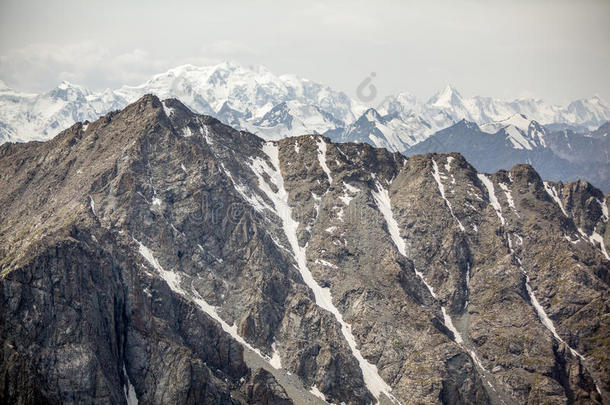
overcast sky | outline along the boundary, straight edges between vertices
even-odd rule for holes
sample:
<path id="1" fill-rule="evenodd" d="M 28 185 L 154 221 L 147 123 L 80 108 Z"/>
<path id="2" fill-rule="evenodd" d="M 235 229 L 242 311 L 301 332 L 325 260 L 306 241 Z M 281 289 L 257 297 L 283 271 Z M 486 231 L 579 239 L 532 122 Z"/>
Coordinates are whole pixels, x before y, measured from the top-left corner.
<path id="1" fill-rule="evenodd" d="M 246 65 L 265 65 L 276 74 L 293 73 L 328 85 L 355 97 L 357 85 L 372 72 L 377 73 L 373 80 L 380 98 L 390 93 L 409 92 L 424 100 L 446 84 L 451 84 L 465 96 L 486 95 L 504 99 L 534 97 L 557 103 L 597 94 L 610 102 L 610 0 L 528 1 L 340 1 L 189 1 L 56 1 L 0 0 L 0 79 L 16 89 L 32 91 L 48 90 L 64 79 L 95 89 L 116 88 L 123 84 L 139 84 L 153 74 L 184 63 L 204 64 L 228 59 Z"/>

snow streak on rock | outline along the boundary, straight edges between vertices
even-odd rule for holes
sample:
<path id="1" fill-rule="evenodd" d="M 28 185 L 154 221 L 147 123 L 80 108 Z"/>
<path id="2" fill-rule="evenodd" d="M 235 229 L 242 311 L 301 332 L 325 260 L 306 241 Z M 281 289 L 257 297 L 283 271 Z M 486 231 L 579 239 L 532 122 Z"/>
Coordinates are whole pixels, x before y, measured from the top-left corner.
<path id="1" fill-rule="evenodd" d="M 309 392 L 313 395 L 323 400 L 324 401 L 326 401 L 326 399 L 325 395 L 321 392 L 320 392 L 318 388 L 314 385 L 315 386 L 312 386 Z"/>
<path id="2" fill-rule="evenodd" d="M 245 186 L 236 182 L 236 181 L 232 175 L 225 167 L 222 161 L 220 164 L 222 169 L 225 174 L 231 181 L 236 191 L 257 211 L 262 213 L 265 209 L 274 210 L 261 198 L 255 193 L 250 190 Z"/>
<path id="3" fill-rule="evenodd" d="M 574 356 L 577 356 L 584 360 L 584 357 L 578 353 L 575 349 L 571 348 L 558 334 L 551 319 L 549 318 L 544 309 L 537 299 L 529 283 L 529 278 L 526 274 L 526 288 L 532 304 L 535 309 L 538 316 L 541 322 L 552 334 L 559 342 L 566 344 Z"/>
<path id="4" fill-rule="evenodd" d="M 453 333 L 454 337 L 456 343 L 460 344 L 464 343 L 461 335 L 457 329 L 455 327 L 451 318 L 447 313 L 445 307 L 441 307 L 442 315 L 443 313 L 444 322 L 448 329 Z"/>
<path id="5" fill-rule="evenodd" d="M 95 203 L 92 197 L 90 196 L 89 195 L 90 203 L 90 207 L 93 214 L 93 215 L 97 217 L 97 215 L 95 209 Z"/>
<path id="6" fill-rule="evenodd" d="M 484 174 L 478 173 L 477 175 L 478 177 L 486 188 L 488 193 L 490 202 L 494 209 L 495 209 L 496 213 L 499 218 L 502 225 L 505 225 L 505 220 L 502 214 L 502 209 L 500 204 L 495 194 L 493 182 Z"/>
<path id="7" fill-rule="evenodd" d="M 393 215 L 391 208 L 391 203 L 388 191 L 377 182 L 377 191 L 372 193 L 377 205 L 383 216 L 386 221 L 387 227 L 391 237 L 399 252 L 406 257 L 406 244 L 404 240 L 400 235 L 398 225 Z M 464 346 L 464 342 L 461 335 L 454 325 L 451 317 L 447 312 L 445 307 L 441 306 L 444 324 L 454 335 L 455 342 L 463 348 L 468 351 L 473 360 L 483 371 L 487 372 L 477 355 L 473 350 L 467 350 Z M 431 294 L 433 298 L 438 299 L 432 288 L 426 281 L 423 274 L 415 269 L 416 275 L 420 278 Z"/>
<path id="8" fill-rule="evenodd" d="M 514 250 L 511 245 L 509 248 L 512 256 L 515 257 L 520 269 L 527 279 L 525 285 L 530 300 L 542 324 L 550 331 L 557 341 L 565 344 L 570 350 L 573 355 L 583 359 L 585 358 L 574 349 L 558 335 L 552 321 L 548 316 L 543 306 L 540 304 L 531 287 L 529 276 L 521 264 L 521 260 L 516 255 Z M 519 240 L 523 240 L 519 235 L 515 234 Z"/>
<path id="9" fill-rule="evenodd" d="M 165 106 L 168 100 L 163 100 L 161 104 L 162 104 L 164 112 L 169 119 L 172 113 L 173 115 L 173 108 Z"/>
<path id="10" fill-rule="evenodd" d="M 592 231 L 591 235 L 587 235 L 582 228 L 577 228 L 580 234 L 594 246 L 596 247 L 599 243 L 599 248 L 606 259 L 610 261 L 610 255 L 606 248 L 603 236 L 598 233 L 595 229 Z M 544 188 L 551 198 L 555 201 L 562 211 L 565 216 L 569 218 L 570 217 L 565 209 L 561 200 L 554 186 L 551 186 L 548 182 L 544 182 Z M 607 223 L 608 217 L 608 209 L 605 203 L 597 200 L 602 209 L 602 220 Z M 566 234 L 566 239 L 573 243 L 573 241 Z"/>
<path id="11" fill-rule="evenodd" d="M 139 401 L 138 401 L 134 386 L 133 385 L 130 380 L 126 370 L 125 364 L 123 364 L 123 372 L 127 382 L 125 386 L 124 387 L 124 392 L 126 401 L 128 405 L 138 405 Z"/>
<path id="12" fill-rule="evenodd" d="M 499 183 L 500 188 L 504 191 L 509 206 L 514 212 L 518 217 L 520 217 L 519 213 L 516 208 L 513 197 L 512 198 L 512 193 L 510 189 L 507 185 L 503 183 Z"/>
<path id="13" fill-rule="evenodd" d="M 324 139 L 318 138 L 317 142 L 318 150 L 318 159 L 321 167 L 326 174 L 328 178 L 329 184 L 332 184 L 332 180 L 333 181 L 329 167 L 327 166 L 326 159 L 327 145 Z"/>
<path id="14" fill-rule="evenodd" d="M 600 205 L 602 210 L 603 220 L 604 222 L 608 222 L 609 218 L 609 212 L 608 207 L 606 203 L 606 200 L 605 197 L 603 201 L 597 200 Z"/>
<path id="15" fill-rule="evenodd" d="M 372 194 L 380 211 L 385 219 L 388 230 L 392 239 L 400 254 L 406 257 L 406 244 L 404 240 L 400 235 L 399 228 L 397 223 L 393 216 L 388 190 L 381 186 L 381 185 L 378 181 L 376 184 L 377 191 L 373 191 Z"/>
<path id="16" fill-rule="evenodd" d="M 165 271 L 154 256 L 151 250 L 140 242 L 135 239 L 133 240 L 139 245 L 139 252 L 157 272 L 163 280 L 165 280 L 172 291 L 193 302 L 202 310 L 221 325 L 222 329 L 227 333 L 235 340 L 242 345 L 257 354 L 275 368 L 275 365 L 281 364 L 281 359 L 275 358 L 276 354 L 274 352 L 274 358 L 264 355 L 258 350 L 245 341 L 237 332 L 237 325 L 230 326 L 217 314 L 217 308 L 207 303 L 193 287 L 190 292 L 181 287 L 181 275 L 173 271 Z"/>
<path id="17" fill-rule="evenodd" d="M 564 207 L 562 202 L 558 195 L 558 194 L 554 186 L 551 186 L 547 181 L 543 182 L 545 190 L 549 196 L 553 199 L 559 207 L 564 215 L 569 218 L 569 216 L 567 212 Z"/>
<path id="18" fill-rule="evenodd" d="M 263 147 L 263 151 L 268 157 L 271 162 L 271 166 L 263 159 L 257 158 L 252 161 L 251 168 L 258 178 L 260 188 L 274 204 L 275 212 L 282 222 L 284 232 L 292 249 L 298 269 L 306 285 L 313 291 L 315 299 L 317 305 L 334 315 L 341 327 L 342 333 L 360 366 L 367 389 L 379 400 L 381 392 L 394 401 L 390 386 L 379 376 L 376 366 L 368 362 L 362 355 L 357 347 L 356 341 L 351 331 L 351 326 L 344 321 L 342 315 L 333 303 L 330 289 L 321 287 L 315 280 L 307 265 L 306 254 L 306 247 L 301 247 L 298 242 L 297 231 L 299 223 L 292 218 L 292 210 L 288 203 L 288 193 L 285 188 L 280 166 L 278 146 L 269 141 Z M 277 191 L 273 190 L 266 180 L 265 175 L 270 179 Z M 325 147 L 321 150 L 325 151 Z"/>
<path id="19" fill-rule="evenodd" d="M 433 176 L 438 186 L 438 189 L 447 206 L 449 209 L 451 215 L 455 219 L 459 226 L 462 231 L 465 232 L 465 228 L 459 220 L 455 215 L 453 211 L 451 203 L 448 200 L 445 195 L 445 191 L 444 186 L 442 183 L 441 178 L 439 171 L 438 166 L 434 159 L 432 159 L 433 171 Z"/>

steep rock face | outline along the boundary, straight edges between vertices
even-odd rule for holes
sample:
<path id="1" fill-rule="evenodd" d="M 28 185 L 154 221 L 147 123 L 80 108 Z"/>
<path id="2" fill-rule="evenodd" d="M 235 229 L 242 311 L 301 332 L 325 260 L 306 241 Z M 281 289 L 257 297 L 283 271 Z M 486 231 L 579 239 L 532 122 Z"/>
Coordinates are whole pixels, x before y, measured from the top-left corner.
<path id="1" fill-rule="evenodd" d="M 3 342 L 3 402 L 123 402 L 136 399 L 145 403 L 307 403 L 324 398 L 327 402 L 356 404 L 376 401 L 400 403 L 594 403 L 608 397 L 608 256 L 608 199 L 586 182 L 559 184 L 544 182 L 531 167 L 523 165 L 489 175 L 478 173 L 460 154 L 404 156 L 361 144 L 333 144 L 323 136 L 309 135 L 269 142 L 226 126 L 211 117 L 193 114 L 177 100 L 148 97 L 88 125 L 76 124 L 49 142 L 0 145 L 0 265 L 4 310 L 0 325 Z"/>

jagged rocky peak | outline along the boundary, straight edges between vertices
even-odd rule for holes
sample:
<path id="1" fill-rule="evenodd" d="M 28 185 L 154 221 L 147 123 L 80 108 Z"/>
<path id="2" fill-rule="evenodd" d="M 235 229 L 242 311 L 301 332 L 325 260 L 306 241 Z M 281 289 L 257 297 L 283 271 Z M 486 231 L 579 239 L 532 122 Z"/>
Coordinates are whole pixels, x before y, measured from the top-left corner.
<path id="1" fill-rule="evenodd" d="M 599 403 L 608 399 L 610 384 L 607 360 L 609 256 L 608 198 L 587 183 L 544 182 L 531 166 L 521 165 L 491 174 L 479 172 L 458 153 L 409 156 L 359 143 L 338 144 L 321 135 L 307 135 L 268 142 L 250 133 L 234 129 L 209 116 L 195 114 L 178 100 L 145 96 L 124 109 L 87 124 L 76 124 L 45 143 L 7 144 L 0 146 L 0 295 L 5 304 L 0 323 L 4 352 L 0 403 L 44 401 L 135 403 L 372 403 Z"/>

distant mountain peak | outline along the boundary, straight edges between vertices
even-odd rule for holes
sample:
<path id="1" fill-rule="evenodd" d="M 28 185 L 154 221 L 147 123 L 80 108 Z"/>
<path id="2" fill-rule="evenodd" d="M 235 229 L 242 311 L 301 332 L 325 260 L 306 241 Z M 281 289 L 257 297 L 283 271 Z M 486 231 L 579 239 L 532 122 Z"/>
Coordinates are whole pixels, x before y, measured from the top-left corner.
<path id="1" fill-rule="evenodd" d="M 379 113 L 375 108 L 368 108 L 363 115 L 367 120 L 372 122 L 377 121 L 382 121 L 383 119 L 381 115 Z"/>
<path id="2" fill-rule="evenodd" d="M 452 106 L 458 105 L 462 103 L 463 98 L 459 92 L 455 88 L 448 84 L 444 88 L 435 94 L 427 103 L 437 107 Z"/>

